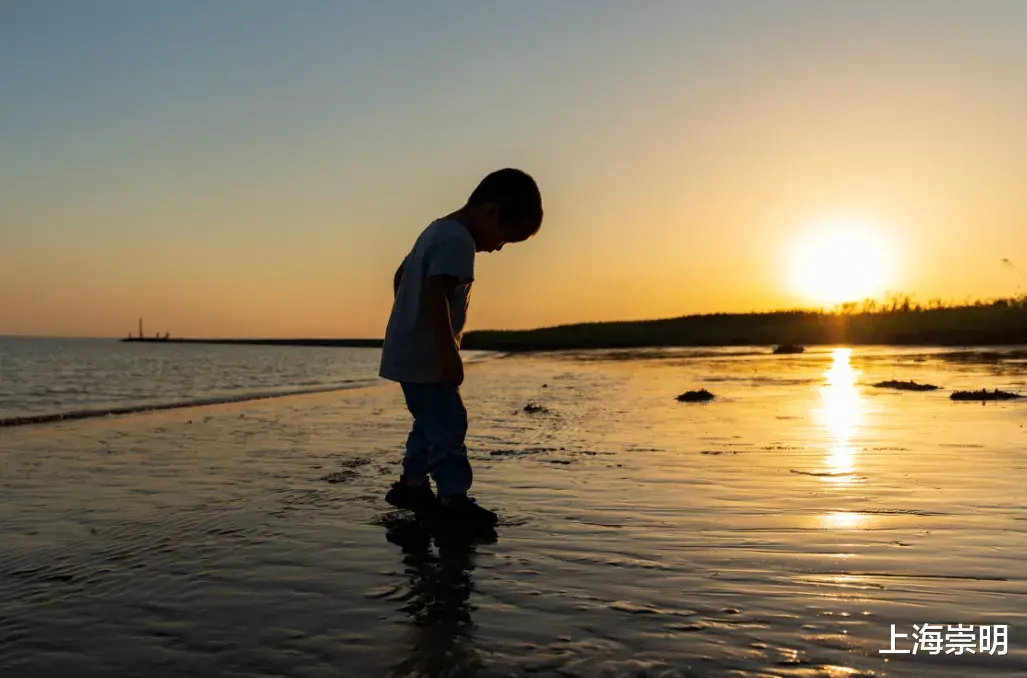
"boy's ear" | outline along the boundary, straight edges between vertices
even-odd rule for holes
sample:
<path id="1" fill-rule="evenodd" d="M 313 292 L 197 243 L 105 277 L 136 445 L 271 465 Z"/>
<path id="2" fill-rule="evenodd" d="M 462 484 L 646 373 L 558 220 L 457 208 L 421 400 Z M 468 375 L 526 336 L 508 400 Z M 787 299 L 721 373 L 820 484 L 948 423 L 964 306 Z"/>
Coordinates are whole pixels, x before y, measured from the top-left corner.
<path id="1" fill-rule="evenodd" d="M 495 202 L 485 202 L 480 205 L 479 212 L 482 220 L 492 225 L 497 225 L 499 218 L 499 204 Z"/>

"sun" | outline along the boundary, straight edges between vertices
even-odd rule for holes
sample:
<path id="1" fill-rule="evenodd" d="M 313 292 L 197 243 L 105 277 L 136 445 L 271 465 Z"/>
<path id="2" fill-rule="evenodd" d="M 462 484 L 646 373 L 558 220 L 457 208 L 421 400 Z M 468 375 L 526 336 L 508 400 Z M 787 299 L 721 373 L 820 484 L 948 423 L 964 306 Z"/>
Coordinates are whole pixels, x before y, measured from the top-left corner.
<path id="1" fill-rule="evenodd" d="M 792 287 L 796 293 L 811 302 L 831 306 L 846 302 L 878 297 L 885 292 L 890 281 L 890 249 L 881 236 L 865 224 L 857 222 L 835 222 L 823 223 L 799 240 L 792 252 L 789 270 Z"/>

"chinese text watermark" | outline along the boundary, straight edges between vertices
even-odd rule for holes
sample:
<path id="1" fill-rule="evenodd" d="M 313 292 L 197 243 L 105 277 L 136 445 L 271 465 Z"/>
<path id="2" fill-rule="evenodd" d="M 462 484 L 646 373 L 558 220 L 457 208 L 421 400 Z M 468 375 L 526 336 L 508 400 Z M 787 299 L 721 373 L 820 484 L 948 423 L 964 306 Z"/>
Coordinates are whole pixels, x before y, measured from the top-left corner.
<path id="1" fill-rule="evenodd" d="M 895 625 L 891 624 L 891 649 L 879 650 L 879 654 L 955 654 L 1006 655 L 1008 650 L 1008 625 L 949 625 L 926 623 L 912 625 L 913 633 L 898 633 Z M 904 647 L 897 647 L 897 641 L 908 638 L 912 643 L 912 648 Z"/>

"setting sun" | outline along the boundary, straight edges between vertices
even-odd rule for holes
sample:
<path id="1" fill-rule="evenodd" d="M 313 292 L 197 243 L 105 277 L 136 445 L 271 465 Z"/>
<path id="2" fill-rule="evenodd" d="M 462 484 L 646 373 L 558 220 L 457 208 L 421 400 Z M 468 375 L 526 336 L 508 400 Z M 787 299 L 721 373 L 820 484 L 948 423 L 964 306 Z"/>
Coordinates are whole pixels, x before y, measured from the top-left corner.
<path id="1" fill-rule="evenodd" d="M 845 302 L 875 297 L 883 293 L 890 281 L 890 250 L 872 230 L 859 223 L 825 223 L 801 239 L 793 249 L 789 271 L 793 289 L 806 300 L 831 306 Z"/>

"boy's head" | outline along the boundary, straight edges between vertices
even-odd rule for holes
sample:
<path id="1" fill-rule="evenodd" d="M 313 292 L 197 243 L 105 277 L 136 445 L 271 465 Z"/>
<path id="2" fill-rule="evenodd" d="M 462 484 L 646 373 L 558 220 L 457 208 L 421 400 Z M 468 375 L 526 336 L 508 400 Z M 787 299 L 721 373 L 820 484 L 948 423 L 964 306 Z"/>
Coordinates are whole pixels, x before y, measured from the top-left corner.
<path id="1" fill-rule="evenodd" d="M 539 188 L 531 176 L 520 170 L 508 168 L 496 171 L 485 177 L 471 195 L 463 211 L 471 223 L 477 252 L 490 252 L 500 250 L 505 243 L 522 242 L 535 235 L 540 228 L 543 215 Z"/>

